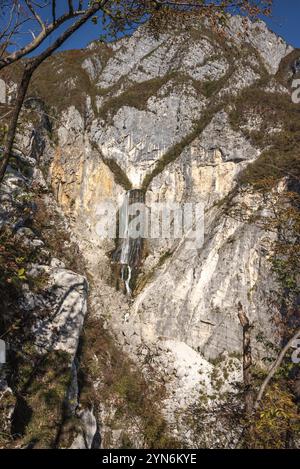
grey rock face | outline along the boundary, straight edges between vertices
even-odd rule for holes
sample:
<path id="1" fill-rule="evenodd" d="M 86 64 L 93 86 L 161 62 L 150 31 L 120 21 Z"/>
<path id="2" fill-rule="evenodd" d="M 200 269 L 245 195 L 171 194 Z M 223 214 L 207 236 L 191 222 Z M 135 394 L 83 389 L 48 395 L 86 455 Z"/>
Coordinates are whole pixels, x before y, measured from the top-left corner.
<path id="1" fill-rule="evenodd" d="M 0 83 L 0 102 L 1 104 L 5 104 L 6 102 L 6 83 L 1 78 Z"/>
<path id="2" fill-rule="evenodd" d="M 268 316 L 261 313 L 261 309 L 265 306 L 260 299 L 251 294 L 268 274 L 268 262 L 264 262 L 260 247 L 264 233 L 260 233 L 255 227 L 248 227 L 229 219 L 220 219 L 218 212 L 211 211 L 206 217 L 206 243 L 200 252 L 190 252 L 183 242 L 177 249 L 162 271 L 157 275 L 156 280 L 139 295 L 135 303 L 133 315 L 128 324 L 128 331 L 133 330 L 131 322 L 139 322 L 140 332 L 147 338 L 149 331 L 154 335 L 178 339 L 201 351 L 207 358 L 216 358 L 221 352 L 238 353 L 242 349 L 240 324 L 237 315 L 237 305 L 239 301 L 244 305 L 250 318 L 256 323 L 257 331 L 262 330 L 270 337 L 275 337 Z"/>
<path id="3" fill-rule="evenodd" d="M 47 318 L 43 320 L 39 320 L 35 325 L 33 331 L 36 338 L 36 345 L 45 350 L 62 350 L 70 354 L 74 359 L 78 347 L 78 343 L 84 320 L 87 308 L 87 292 L 88 288 L 86 278 L 62 268 L 57 268 L 51 269 L 45 268 L 44 273 L 49 275 L 49 286 L 50 284 L 48 299 L 51 312 Z"/>
<path id="4" fill-rule="evenodd" d="M 143 111 L 126 106 L 121 108 L 119 112 L 115 115 L 113 125 L 104 129 L 99 128 L 99 123 L 95 121 L 91 130 L 91 137 L 100 147 L 103 154 L 106 158 L 113 158 L 126 173 L 135 188 L 139 188 L 142 184 L 144 178 L 155 162 L 161 158 L 169 149 L 186 135 L 192 127 L 192 123 L 200 115 L 205 105 L 205 98 L 199 100 L 192 86 L 179 86 L 171 82 L 160 90 L 157 97 L 151 97 L 148 102 L 147 110 Z"/>
<path id="5" fill-rule="evenodd" d="M 271 74 L 275 74 L 283 57 L 293 50 L 293 48 L 287 44 L 282 38 L 271 32 L 263 21 L 258 21 L 254 23 L 247 19 L 246 21 L 247 27 L 245 35 L 242 34 L 242 38 L 241 40 L 254 46 L 262 57 L 265 65 Z M 230 23 L 229 30 L 235 39 L 239 37 L 238 33 L 244 30 L 243 21 L 241 17 L 235 16 L 230 19 Z"/>
<path id="6" fill-rule="evenodd" d="M 80 418 L 82 426 L 82 432 L 78 434 L 72 444 L 71 449 L 99 449 L 100 445 L 100 437 L 96 418 L 91 410 L 84 410 L 78 412 L 78 417 Z"/>
<path id="7" fill-rule="evenodd" d="M 175 396 L 167 398 L 164 410 L 169 422 L 174 422 L 174 412 L 182 411 L 198 398 L 199 384 L 195 376 L 203 369 L 207 386 L 213 386 L 211 375 L 215 366 L 208 362 L 223 355 L 239 355 L 242 350 L 242 332 L 237 313 L 237 306 L 240 301 L 254 326 L 253 337 L 261 331 L 275 343 L 280 337 L 270 319 L 267 298 L 272 286 L 267 252 L 273 239 L 256 226 L 224 215 L 221 202 L 237 187 L 237 179 L 242 170 L 258 158 L 262 150 L 255 147 L 245 135 L 246 130 L 259 128 L 260 122 L 249 118 L 247 129 L 234 127 L 230 119 L 234 98 L 270 73 L 269 83 L 263 85 L 267 92 L 287 93 L 274 77 L 281 61 L 292 49 L 260 22 L 251 24 L 240 37 L 236 32 L 243 30 L 241 18 L 234 17 L 229 22 L 225 46 L 202 25 L 195 25 L 194 29 L 176 34 L 166 33 L 155 39 L 142 28 L 128 38 L 111 45 L 113 52 L 105 65 L 96 46 L 90 45 L 90 56 L 82 65 L 94 85 L 96 109 L 87 104 L 88 124 L 84 124 L 84 117 L 72 104 L 63 114 L 64 126 L 59 126 L 57 156 L 51 161 L 51 179 L 57 199 L 72 221 L 72 227 L 87 261 L 92 280 L 91 303 L 95 316 L 105 318 L 107 325 L 116 335 L 124 348 L 137 363 L 141 362 L 140 350 L 144 347 L 156 356 L 156 371 L 169 379 L 169 391 L 179 389 Z M 108 198 L 121 206 L 128 183 L 133 188 L 145 188 L 147 205 L 156 202 L 203 202 L 205 206 L 205 241 L 201 249 L 191 251 L 186 240 L 148 240 L 148 257 L 144 261 L 135 296 L 131 301 L 109 284 L 111 262 L 108 253 L 113 248 L 109 241 L 96 238 L 95 227 L 98 222 L 96 207 Z M 254 340 L 253 353 L 258 360 L 264 356 L 260 347 Z M 236 195 L 235 202 L 241 204 L 248 202 L 246 194 Z M 178 423 L 178 433 L 190 432 L 183 423 Z M 254 210 L 259 210 L 260 199 L 250 201 Z M 79 447 L 85 446 L 81 436 Z"/>
<path id="8" fill-rule="evenodd" d="M 5 286 L 1 275 L 1 327 L 9 321 L 5 338 L 9 352 L 17 353 L 21 361 L 26 355 L 26 349 L 30 337 L 31 359 L 43 362 L 56 353 L 64 356 L 65 373 L 73 367 L 87 307 L 88 284 L 84 276 L 67 269 L 64 262 L 54 257 L 54 251 L 45 246 L 45 230 L 39 228 L 37 219 L 37 206 L 34 200 L 36 190 L 39 195 L 38 203 L 44 202 L 49 212 L 42 215 L 49 229 L 53 228 L 54 218 L 58 219 L 59 209 L 49 189 L 35 158 L 41 156 L 36 152 L 35 139 L 31 135 L 31 128 L 24 124 L 23 133 L 16 138 L 20 145 L 18 151 L 13 154 L 18 162 L 9 166 L 0 190 L 0 213 L 1 247 L 3 233 L 7 233 L 17 246 L 8 255 L 8 260 L 17 265 L 10 275 L 15 282 L 19 280 L 14 299 L 10 298 L 9 302 L 5 301 Z M 10 369 L 0 367 L 1 431 L 5 431 L 8 436 L 13 427 L 18 405 L 18 398 L 15 393 L 14 380 L 10 375 Z M 60 212 L 61 219 L 56 235 L 67 229 L 66 221 Z M 20 164 L 35 167 L 34 171 L 29 171 L 26 177 L 21 173 Z M 50 369 L 50 363 L 48 371 L 54 378 L 50 386 L 56 386 L 56 369 Z M 22 328 L 10 327 L 20 320 L 15 315 L 22 317 Z M 72 393 L 67 394 L 68 383 L 66 383 L 65 393 L 71 407 Z M 73 391 L 78 385 L 76 376 L 72 383 Z M 44 392 L 50 391 L 45 383 Z M 45 135 L 38 135 L 39 139 L 45 139 Z M 65 241 L 66 252 L 70 248 Z M 12 383 L 10 388 L 6 382 Z M 32 414 L 38 410 L 33 408 Z"/>
<path id="9" fill-rule="evenodd" d="M 281 60 L 292 50 L 262 23 L 249 24 L 245 34 L 239 37 L 242 19 L 234 17 L 230 20 L 225 45 L 202 25 L 174 34 L 168 32 L 155 39 L 142 28 L 129 37 L 110 45 L 109 58 L 102 57 L 97 44 L 91 44 L 81 65 L 92 85 L 86 92 L 84 112 L 71 100 L 61 112 L 56 128 L 57 138 L 54 150 L 48 144 L 40 160 L 49 167 L 49 179 L 55 198 L 69 220 L 73 237 L 79 245 L 91 279 L 90 304 L 92 317 L 101 318 L 123 348 L 145 373 L 145 357 L 148 352 L 153 360 L 156 377 L 165 384 L 166 394 L 162 411 L 177 437 L 187 439 L 187 445 L 192 445 L 193 431 L 181 417 L 199 398 L 199 392 L 217 393 L 213 377 L 220 368 L 215 359 L 234 360 L 234 367 L 223 383 L 222 391 L 231 390 L 233 381 L 241 381 L 241 362 L 236 358 L 242 352 L 242 335 L 237 306 L 240 301 L 254 327 L 253 338 L 262 330 L 268 339 L 275 343 L 280 339 L 278 331 L 270 319 L 268 296 L 273 286 L 268 255 L 273 238 L 254 224 L 224 214 L 223 201 L 231 195 L 234 203 L 251 205 L 258 213 L 262 200 L 237 192 L 239 174 L 261 155 L 262 148 L 256 148 L 247 136 L 247 130 L 259 129 L 261 122 L 252 116 L 243 128 L 234 125 L 231 118 L 235 97 L 252 86 L 263 86 L 267 93 L 286 93 L 286 89 L 277 83 L 275 76 Z M 116 290 L 111 254 L 115 246 L 113 241 L 100 239 L 95 229 L 99 221 L 98 206 L 108 199 L 120 207 L 129 188 L 144 189 L 147 205 L 156 202 L 203 202 L 205 209 L 205 240 L 201 248 L 191 250 L 186 239 L 152 239 L 148 241 L 147 250 L 133 299 Z M 87 282 L 83 276 L 67 269 L 55 255 L 47 265 L 32 265 L 32 276 L 44 271 L 48 275 L 47 294 L 38 296 L 28 291 L 24 293 L 24 304 L 28 311 L 49 306 L 50 316 L 36 321 L 33 327 L 38 346 L 67 351 L 74 360 L 87 307 Z M 82 430 L 75 439 L 72 448 L 90 448 L 99 445 L 97 410 L 82 409 L 76 399 L 72 412 L 80 419 Z M 0 225 L 12 214 L 11 200 L 26 184 L 26 178 L 11 169 L 1 199 Z M 40 242 L 15 216 L 19 235 L 25 237 L 28 244 Z M 38 168 L 32 163 L 34 179 L 45 189 L 46 184 Z M 260 346 L 253 339 L 253 354 L 258 361 L 264 356 Z M 210 433 L 206 444 L 217 447 L 221 443 Z M 72 384 L 72 395 L 77 396 L 76 379 Z M 103 411 L 103 430 L 109 426 Z"/>
<path id="10" fill-rule="evenodd" d="M 36 279 L 42 275 L 48 278 L 48 292 L 44 295 L 38 295 L 24 288 L 24 296 L 21 300 L 22 308 L 28 311 L 37 309 L 48 309 L 52 313 L 44 320 L 37 320 L 33 325 L 33 330 L 36 340 L 35 345 L 45 350 L 64 350 L 74 357 L 76 353 L 80 334 L 87 308 L 87 294 L 88 286 L 85 278 L 65 268 L 63 263 L 56 259 L 52 259 L 49 266 L 38 264 L 28 267 L 27 274 Z M 19 218 L 20 207 L 22 208 L 22 200 L 30 196 L 30 185 L 38 181 L 28 180 L 21 174 L 9 168 L 0 192 L 1 205 L 0 218 L 0 226 L 13 229 L 16 240 L 20 241 L 24 247 L 34 249 L 38 252 L 44 246 L 44 242 L 36 235 L 33 230 L 25 226 L 29 218 L 34 215 L 35 208 L 33 203 L 31 212 L 27 212 L 27 218 Z"/>
<path id="11" fill-rule="evenodd" d="M 259 154 L 259 150 L 255 149 L 244 136 L 237 132 L 234 132 L 229 123 L 228 116 L 225 112 L 220 112 L 214 116 L 210 123 L 202 133 L 198 143 L 198 151 L 203 148 L 203 165 L 205 166 L 209 164 L 208 156 L 211 151 L 219 150 L 221 158 L 224 162 L 228 162 L 233 161 L 233 162 L 248 161 L 254 160 Z"/>

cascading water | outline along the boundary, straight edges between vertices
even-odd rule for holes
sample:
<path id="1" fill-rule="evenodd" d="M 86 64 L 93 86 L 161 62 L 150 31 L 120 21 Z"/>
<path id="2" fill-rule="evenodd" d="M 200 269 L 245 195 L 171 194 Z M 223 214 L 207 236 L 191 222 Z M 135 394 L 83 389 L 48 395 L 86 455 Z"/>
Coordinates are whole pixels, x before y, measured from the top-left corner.
<path id="1" fill-rule="evenodd" d="M 120 258 L 119 262 L 121 266 L 121 278 L 125 285 L 126 289 L 126 293 L 130 296 L 132 292 L 130 285 L 132 270 L 130 264 L 130 248 L 129 225 L 129 213 L 130 195 L 130 191 L 126 193 L 125 200 L 121 209 L 120 214 L 120 224 L 123 228 L 122 238 L 118 238 L 121 243 L 121 247 Z"/>
<path id="2" fill-rule="evenodd" d="M 125 287 L 126 294 L 131 296 L 132 292 L 132 287 L 131 285 L 133 277 L 137 275 L 142 260 L 143 242 L 143 238 L 141 237 L 134 238 L 130 237 L 129 229 L 132 216 L 134 217 L 134 215 L 130 214 L 130 207 L 134 204 L 144 204 L 145 198 L 144 191 L 137 189 L 127 191 L 124 202 L 120 210 L 118 245 L 113 257 L 115 262 L 120 266 L 120 277 Z"/>
<path id="3" fill-rule="evenodd" d="M 126 193 L 125 200 L 121 208 L 120 213 L 120 224 L 123 228 L 122 233 L 120 233 L 120 225 L 119 228 L 119 240 L 122 240 L 121 244 L 120 261 L 119 259 L 120 264 L 124 265 L 128 264 L 129 260 L 130 249 L 129 226 L 129 213 L 130 195 L 130 191 Z"/>
<path id="4" fill-rule="evenodd" d="M 130 285 L 131 278 L 132 274 L 132 270 L 130 266 L 128 265 L 124 265 L 122 266 L 121 277 L 122 279 L 125 284 L 126 290 L 126 294 L 127 292 L 128 296 L 131 296 L 132 292 Z"/>

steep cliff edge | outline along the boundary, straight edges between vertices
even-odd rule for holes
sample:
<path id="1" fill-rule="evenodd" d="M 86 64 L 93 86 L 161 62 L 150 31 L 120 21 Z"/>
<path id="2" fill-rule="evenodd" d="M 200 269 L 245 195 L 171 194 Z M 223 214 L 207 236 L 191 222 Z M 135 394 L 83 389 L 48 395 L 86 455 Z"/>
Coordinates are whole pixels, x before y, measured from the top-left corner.
<path id="1" fill-rule="evenodd" d="M 60 431 L 59 440 L 72 447 L 97 447 L 100 436 L 104 447 L 172 447 L 177 446 L 234 447 L 241 433 L 226 416 L 222 422 L 215 408 L 223 406 L 227 396 L 242 379 L 242 330 L 238 315 L 238 304 L 242 305 L 253 326 L 253 359 L 262 366 L 267 353 L 264 343 L 255 338 L 264 335 L 264 340 L 277 346 L 282 341 L 281 310 L 270 306 L 277 280 L 271 268 L 272 244 L 277 235 L 254 221 L 268 208 L 263 195 L 253 189 L 253 184 L 266 176 L 272 178 L 275 196 L 284 184 L 280 168 L 298 161 L 292 147 L 287 161 L 282 162 L 278 143 L 297 133 L 297 110 L 290 102 L 288 78 L 282 79 L 282 64 L 293 50 L 260 22 L 244 27 L 239 17 L 230 20 L 226 37 L 219 37 L 201 24 L 187 24 L 173 32 L 166 32 L 155 39 L 142 27 L 130 37 L 111 44 L 92 43 L 86 50 L 60 53 L 46 62 L 37 73 L 32 84 L 31 94 L 45 102 L 53 127 L 52 135 L 43 135 L 44 146 L 38 157 L 38 166 L 43 167 L 45 178 L 69 225 L 58 231 L 67 230 L 78 247 L 90 283 L 88 315 L 79 347 L 78 342 L 86 306 L 86 281 L 54 261 L 44 270 L 54 280 L 63 297 L 69 287 L 80 297 L 71 299 L 77 308 L 66 313 L 74 325 L 76 340 L 67 350 L 72 368 L 69 392 L 76 394 L 75 403 Z M 109 200 L 121 206 L 128 190 L 143 192 L 146 203 L 203 203 L 205 208 L 205 235 L 203 247 L 190 251 L 187 239 L 147 239 L 141 266 L 132 286 L 133 295 L 128 297 L 113 263 L 115 240 L 101 239 L 96 232 L 101 202 Z M 201 402 L 210 410 L 209 417 L 198 414 L 210 427 L 203 432 L 194 418 Z M 43 333 L 35 329 L 39 340 L 49 336 L 46 319 L 41 325 Z M 56 331 L 64 319 L 51 320 L 51 328 Z M 242 208 L 248 206 L 253 211 L 250 223 Z M 67 331 L 65 341 L 73 340 Z"/>

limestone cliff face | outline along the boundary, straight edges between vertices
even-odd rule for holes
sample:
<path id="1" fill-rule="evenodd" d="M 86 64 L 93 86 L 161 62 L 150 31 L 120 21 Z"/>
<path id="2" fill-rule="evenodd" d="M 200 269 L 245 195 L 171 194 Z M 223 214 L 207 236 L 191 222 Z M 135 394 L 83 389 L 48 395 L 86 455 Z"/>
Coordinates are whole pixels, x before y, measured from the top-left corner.
<path id="1" fill-rule="evenodd" d="M 264 94 L 287 94 L 287 89 L 275 79 L 282 59 L 293 50 L 262 23 L 250 24 L 243 36 L 235 34 L 242 29 L 240 18 L 231 18 L 226 39 L 214 35 L 202 25 L 193 25 L 174 34 L 168 32 L 155 39 L 142 28 L 133 35 L 107 47 L 104 60 L 99 43 L 91 44 L 84 56 L 78 59 L 77 67 L 81 66 L 90 84 L 82 101 L 84 112 L 72 100 L 72 92 L 59 117 L 63 125 L 57 125 L 58 144 L 50 168 L 51 183 L 58 201 L 70 219 L 93 280 L 91 302 L 95 314 L 105 318 L 106 326 L 115 333 L 124 350 L 140 364 L 147 350 L 156 356 L 157 371 L 169 376 L 168 390 L 179 389 L 174 396 L 170 395 L 165 400 L 165 413 L 172 422 L 175 410 L 184 411 L 199 393 L 201 366 L 205 367 L 206 380 L 210 381 L 210 360 L 227 354 L 238 355 L 242 350 L 242 333 L 236 306 L 241 303 L 254 326 L 253 337 L 262 332 L 273 342 L 281 340 L 268 307 L 268 295 L 273 285 L 268 257 L 271 244 L 270 236 L 254 224 L 226 216 L 223 209 L 224 200 L 231 195 L 235 203 L 246 204 L 248 196 L 238 193 L 238 177 L 246 167 L 258 159 L 265 147 L 254 144 L 248 132 L 259 131 L 262 123 L 258 112 L 248 118 L 247 126 L 233 124 L 234 105 L 243 91 L 259 89 Z M 128 300 L 121 291 L 115 291 L 111 268 L 111 242 L 99 239 L 96 234 L 97 205 L 108 198 L 121 204 L 126 190 L 132 188 L 143 189 L 146 194 L 146 202 L 203 202 L 205 206 L 205 240 L 203 248 L 190 253 L 186 241 L 150 240 L 133 299 Z M 263 352 L 258 344 L 252 349 L 255 356 L 262 359 Z M 254 210 L 259 210 L 260 200 L 249 200 Z M 265 132 L 276 132 L 271 121 Z M 184 431 L 177 421 L 179 436 Z"/>
<path id="2" fill-rule="evenodd" d="M 38 160 L 44 150 L 49 156 L 53 152 L 47 144 L 46 129 L 24 119 L 22 127 L 18 131 L 13 154 L 0 190 L 1 277 L 0 281 L 1 303 L 1 333 L 6 345 L 5 366 L 0 363 L 1 447 L 52 447 L 60 427 L 61 414 L 67 394 L 71 408 L 77 398 L 77 392 L 71 392 L 70 383 L 76 375 L 76 359 L 80 337 L 87 310 L 88 283 L 76 259 L 78 248 L 72 242 L 68 225 L 50 190 L 38 165 Z M 57 405 L 49 405 L 45 396 L 49 391 Z"/>
<path id="3" fill-rule="evenodd" d="M 266 100 L 279 96 L 289 99 L 288 90 L 278 79 L 279 64 L 293 50 L 260 22 L 253 24 L 240 36 L 237 31 L 244 31 L 241 18 L 235 17 L 229 21 L 226 37 L 221 38 L 202 25 L 192 24 L 173 33 L 167 32 L 154 39 L 143 27 L 130 37 L 105 46 L 95 42 L 74 57 L 72 81 L 63 64 L 69 53 L 61 54 L 42 67 L 36 82 L 36 91 L 46 101 L 57 88 L 55 133 L 51 151 L 47 148 L 40 160 L 49 168 L 47 177 L 56 199 L 69 221 L 73 236 L 86 262 L 90 283 L 90 316 L 104 321 L 104 328 L 112 333 L 121 350 L 129 356 L 150 382 L 154 379 L 165 385 L 161 408 L 173 435 L 191 446 L 195 443 L 195 430 L 185 419 L 188 410 L 203 394 L 220 396 L 241 378 L 242 332 L 238 317 L 239 302 L 253 324 L 253 354 L 257 360 L 264 358 L 264 351 L 254 338 L 261 332 L 274 343 L 280 342 L 280 332 L 276 327 L 276 313 L 270 313 L 269 296 L 275 281 L 270 272 L 269 256 L 273 237 L 254 223 L 248 223 L 241 217 L 228 214 L 228 205 L 250 205 L 255 213 L 261 213 L 261 197 L 240 190 L 239 176 L 258 160 L 270 143 L 258 144 L 253 136 L 261 132 L 272 135 L 281 131 L 281 123 L 267 122 L 260 113 L 260 95 Z M 115 243 L 111 240 L 103 240 L 96 234 L 97 206 L 108 198 L 121 205 L 128 189 L 144 190 L 147 205 L 153 202 L 203 202 L 205 209 L 205 240 L 202 248 L 191 251 L 186 240 L 147 240 L 147 250 L 132 299 L 116 288 L 111 254 Z M 111 447 L 121 445 L 122 422 L 111 429 L 110 422 L 117 418 L 113 409 L 116 402 L 104 407 L 100 393 L 93 403 L 104 442 Z M 201 444 L 212 446 L 229 446 L 226 438 L 221 441 L 218 431 L 210 430 Z M 146 446 L 133 423 L 129 436 L 136 446 Z M 45 74 L 50 67 L 61 72 L 45 89 Z M 92 420 L 90 427 L 96 427 L 93 415 L 83 413 L 83 420 Z M 216 387 L 215 373 L 223 375 L 222 383 Z M 94 392 L 99 389 L 101 378 L 94 378 Z M 91 360 L 97 368 L 98 359 L 96 349 Z M 72 447 L 83 445 L 80 434 Z M 217 428 L 219 423 L 212 420 L 212 428 Z M 241 103 L 250 103 L 242 111 Z M 228 440 L 235 439 L 229 431 Z M 68 96 L 62 91 L 68 88 Z"/>

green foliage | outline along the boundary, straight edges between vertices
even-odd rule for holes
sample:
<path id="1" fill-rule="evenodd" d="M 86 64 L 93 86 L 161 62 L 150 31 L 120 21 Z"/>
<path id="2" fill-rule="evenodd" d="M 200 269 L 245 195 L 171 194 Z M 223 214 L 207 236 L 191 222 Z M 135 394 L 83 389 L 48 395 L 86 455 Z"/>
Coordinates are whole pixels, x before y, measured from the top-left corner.
<path id="1" fill-rule="evenodd" d="M 34 347 L 25 343 L 22 349 L 17 352 L 15 356 L 15 363 L 17 367 L 17 373 L 14 374 L 14 380 L 13 387 L 18 400 L 26 404 L 27 411 L 30 417 L 25 421 L 22 412 L 22 408 L 18 407 L 21 410 L 15 411 L 13 426 L 19 429 L 21 440 L 18 441 L 19 444 L 36 448 L 53 448 L 56 442 L 58 432 L 60 427 L 67 391 L 70 384 L 71 376 L 71 358 L 68 353 L 60 351 L 51 351 L 46 355 L 42 356 L 38 354 Z"/>
<path id="2" fill-rule="evenodd" d="M 246 443 L 247 447 L 258 449 L 286 449 L 290 447 L 291 443 L 300 430 L 300 419 L 297 406 L 292 393 L 287 389 L 286 382 L 274 382 L 268 389 L 265 395 L 260 409 L 250 421 L 251 430 L 248 434 Z"/>
<path id="3" fill-rule="evenodd" d="M 27 279 L 26 275 L 26 271 L 25 268 L 20 268 L 17 273 L 19 280 L 25 280 Z"/>
<path id="4" fill-rule="evenodd" d="M 0 146 L 3 146 L 5 142 L 5 138 L 7 133 L 7 124 L 1 124 L 0 127 Z M 0 116 L 2 113 L 1 107 L 0 106 L 1 113 Z M 0 153 L 0 157 L 1 159 L 1 155 Z"/>
<path id="5" fill-rule="evenodd" d="M 291 102 L 291 97 L 280 93 L 267 92 L 256 85 L 245 90 L 236 98 L 233 111 L 230 114 L 230 118 L 231 124 L 235 129 L 243 131 L 246 137 L 250 139 L 253 144 L 263 150 L 261 156 L 254 162 L 246 167 L 240 178 L 241 184 L 256 184 L 257 186 L 267 178 L 273 178 L 274 184 L 283 177 L 289 175 L 296 178 L 300 177 L 300 159 L 298 150 L 300 141 L 300 130 L 299 107 Z M 254 117 L 259 120 L 258 129 L 249 130 L 246 128 L 250 117 Z"/>
<path id="6" fill-rule="evenodd" d="M 238 204 L 239 218 L 246 222 L 255 224 L 273 235 L 269 245 L 269 259 L 275 285 L 267 297 L 271 316 L 281 333 L 283 344 L 294 335 L 299 315 L 299 281 L 300 249 L 299 240 L 300 228 L 299 195 L 299 133 L 300 129 L 299 108 L 291 102 L 290 96 L 279 93 L 267 92 L 260 87 L 252 87 L 242 92 L 236 99 L 234 107 L 230 115 L 231 125 L 237 129 L 241 129 L 246 137 L 257 147 L 263 150 L 261 156 L 244 170 L 239 179 L 240 190 L 256 200 L 252 207 L 251 203 Z M 292 447 L 299 434 L 299 411 L 294 393 L 295 389 L 294 383 L 295 369 L 290 356 L 287 356 L 266 391 L 258 412 L 243 423 L 245 430 L 244 446 L 252 448 L 282 449 Z M 266 355 L 263 361 L 270 366 L 281 349 L 272 344 L 267 343 L 262 335 L 256 338 L 265 347 Z M 254 389 L 258 390 L 267 372 L 253 368 L 252 372 Z M 256 121 L 251 129 L 248 124 L 254 117 Z M 259 196 L 261 207 L 257 202 Z M 247 196 L 242 199 L 247 201 Z"/>
<path id="7" fill-rule="evenodd" d="M 85 326 L 81 348 L 80 395 L 80 401 L 84 407 L 97 404 L 111 408 L 112 405 L 116 410 L 113 420 L 108 425 L 114 428 L 121 428 L 140 425 L 140 434 L 144 439 L 144 446 L 148 448 L 168 448 L 181 447 L 181 443 L 170 437 L 167 424 L 160 411 L 160 403 L 164 397 L 164 387 L 157 384 L 146 382 L 144 377 L 131 361 L 116 345 L 113 339 L 103 327 L 101 323 L 94 319 L 89 319 Z M 126 435 L 126 444 L 130 444 L 130 437 Z M 99 383 L 96 391 L 93 386 L 95 381 Z"/>
<path id="8" fill-rule="evenodd" d="M 46 196 L 42 192 L 36 191 L 33 200 L 35 202 L 36 209 L 32 223 L 32 227 L 36 233 L 43 241 L 51 253 L 51 256 L 62 260 L 66 265 L 66 267 L 79 273 L 84 273 L 84 264 L 78 253 L 78 247 L 70 238 L 70 234 L 67 230 L 66 232 L 64 219 L 54 206 L 50 206 Z"/>
<path id="9" fill-rule="evenodd" d="M 21 282 L 26 280 L 26 266 L 28 253 L 24 256 L 24 250 L 12 235 L 8 229 L 1 229 L 0 232 L 0 290 L 12 285 L 17 291 L 21 286 Z M 19 256 L 21 252 L 23 256 Z"/>
<path id="10" fill-rule="evenodd" d="M 293 294 L 299 293 L 299 286 L 297 277 L 298 273 L 294 271 L 296 270 L 291 271 L 290 258 L 272 258 L 272 266 L 275 273 L 280 283 L 284 289 L 286 289 Z"/>
<path id="11" fill-rule="evenodd" d="M 16 398 L 10 390 L 6 390 L 6 391 L 1 393 L 0 406 L 0 448 L 8 448 L 12 441 L 12 436 L 10 430 L 9 420 L 8 416 L 9 416 L 16 403 Z"/>
<path id="12" fill-rule="evenodd" d="M 146 104 L 150 97 L 155 95 L 162 86 L 171 80 L 174 75 L 172 73 L 164 76 L 155 78 L 145 81 L 141 83 L 136 83 L 117 96 L 107 99 L 97 114 L 101 118 L 105 120 L 111 119 L 118 111 L 122 107 L 127 106 L 136 108 L 142 110 L 146 108 Z"/>
<path id="13" fill-rule="evenodd" d="M 83 116 L 85 113 L 87 96 L 90 96 L 93 109 L 97 114 L 96 101 L 96 97 L 101 94 L 101 90 L 99 90 L 92 83 L 89 75 L 82 66 L 85 59 L 90 58 L 90 50 L 71 50 L 59 53 L 45 61 L 37 70 L 32 80 L 29 91 L 30 95 L 37 96 L 41 98 L 49 107 L 53 109 L 53 114 L 59 113 L 66 109 L 72 105 L 76 107 Z M 104 67 L 106 62 L 112 57 L 114 53 L 112 48 L 107 44 L 97 43 L 96 49 L 102 65 Z M 68 93 L 64 92 L 67 86 Z M 51 75 L 51 80 L 48 79 Z"/>
<path id="14" fill-rule="evenodd" d="M 300 58 L 300 48 L 295 48 L 297 49 L 294 49 L 287 55 L 283 58 L 279 66 L 279 68 L 276 75 L 276 80 L 277 78 L 278 82 L 285 86 L 288 84 L 291 87 L 293 79 L 293 75 L 291 72 L 291 64 L 293 64 L 296 60 Z"/>
<path id="15" fill-rule="evenodd" d="M 117 184 L 124 188 L 127 191 L 131 189 L 132 188 L 132 184 L 126 174 L 117 163 L 114 159 L 105 158 L 102 156 L 103 161 L 109 168 L 113 174 L 116 185 Z"/>

